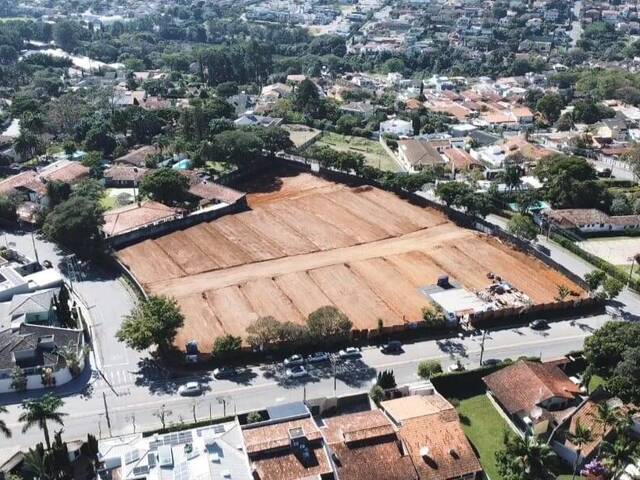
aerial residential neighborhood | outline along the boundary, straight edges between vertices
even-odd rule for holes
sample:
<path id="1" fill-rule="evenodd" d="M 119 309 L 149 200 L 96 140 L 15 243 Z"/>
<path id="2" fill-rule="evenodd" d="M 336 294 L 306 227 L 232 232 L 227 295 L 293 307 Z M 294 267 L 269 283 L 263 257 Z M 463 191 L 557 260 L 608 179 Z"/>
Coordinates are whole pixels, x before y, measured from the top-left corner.
<path id="1" fill-rule="evenodd" d="M 0 480 L 221 480 L 632 480 L 640 476 L 640 9 L 633 0 L 270 0 L 266 1 L 0 0 Z"/>

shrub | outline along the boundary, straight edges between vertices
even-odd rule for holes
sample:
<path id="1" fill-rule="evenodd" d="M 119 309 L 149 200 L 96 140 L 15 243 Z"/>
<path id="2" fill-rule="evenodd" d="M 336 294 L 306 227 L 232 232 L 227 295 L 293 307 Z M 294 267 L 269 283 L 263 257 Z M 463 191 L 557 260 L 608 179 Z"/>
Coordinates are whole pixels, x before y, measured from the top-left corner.
<path id="1" fill-rule="evenodd" d="M 250 423 L 255 423 L 260 422 L 263 420 L 262 415 L 261 413 L 257 411 L 252 411 L 254 412 L 250 412 L 247 416 L 247 423 L 252 424 Z"/>
<path id="2" fill-rule="evenodd" d="M 386 370 L 378 372 L 376 384 L 381 388 L 385 390 L 392 389 L 397 386 L 394 373 L 392 370 Z"/>
<path id="3" fill-rule="evenodd" d="M 419 377 L 423 379 L 430 379 L 433 375 L 437 374 L 442 373 L 442 367 L 439 361 L 435 360 L 424 360 L 419 363 L 417 372 Z"/>
<path id="4" fill-rule="evenodd" d="M 374 385 L 371 389 L 369 393 L 370 398 L 371 398 L 376 405 L 380 405 L 378 404 L 384 399 L 385 395 L 384 390 L 378 385 Z"/>
<path id="5" fill-rule="evenodd" d="M 213 345 L 212 356 L 217 359 L 228 358 L 236 355 L 240 352 L 242 344 L 242 338 L 228 334 L 216 338 Z"/>
<path id="6" fill-rule="evenodd" d="M 445 321 L 444 314 L 441 307 L 437 304 L 433 304 L 429 307 L 423 308 L 423 317 L 424 323 L 426 328 L 431 329 L 443 329 L 446 325 Z"/>

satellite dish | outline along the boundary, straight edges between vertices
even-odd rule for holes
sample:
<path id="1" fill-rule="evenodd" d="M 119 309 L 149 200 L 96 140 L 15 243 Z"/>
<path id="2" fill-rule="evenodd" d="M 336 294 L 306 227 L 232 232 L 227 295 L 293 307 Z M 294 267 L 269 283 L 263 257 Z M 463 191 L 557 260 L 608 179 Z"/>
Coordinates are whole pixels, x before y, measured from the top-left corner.
<path id="1" fill-rule="evenodd" d="M 539 419 L 542 415 L 543 411 L 540 407 L 536 406 L 531 410 L 530 414 L 531 418 L 535 420 Z"/>

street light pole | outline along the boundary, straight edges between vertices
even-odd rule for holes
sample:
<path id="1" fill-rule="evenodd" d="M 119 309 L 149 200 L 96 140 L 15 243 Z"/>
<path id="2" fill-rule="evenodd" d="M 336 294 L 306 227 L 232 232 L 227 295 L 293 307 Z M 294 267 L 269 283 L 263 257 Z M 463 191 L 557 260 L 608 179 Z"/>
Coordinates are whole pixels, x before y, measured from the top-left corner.
<path id="1" fill-rule="evenodd" d="M 480 360 L 480 367 L 482 367 L 484 353 L 485 345 L 486 333 L 488 332 L 485 330 L 484 329 L 481 343 Z"/>

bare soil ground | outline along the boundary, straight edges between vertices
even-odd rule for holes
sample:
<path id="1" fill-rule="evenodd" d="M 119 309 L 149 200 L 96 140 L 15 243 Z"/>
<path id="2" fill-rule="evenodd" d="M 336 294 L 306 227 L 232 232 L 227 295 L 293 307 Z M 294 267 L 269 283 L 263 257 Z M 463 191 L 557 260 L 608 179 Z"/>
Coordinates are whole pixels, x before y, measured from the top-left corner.
<path id="1" fill-rule="evenodd" d="M 434 284 L 439 275 L 446 274 L 470 289 L 483 289 L 491 283 L 486 274 L 495 273 L 528 295 L 535 303 L 552 302 L 560 284 L 583 294 L 580 288 L 536 259 L 515 251 L 492 238 L 454 225 L 439 211 L 416 207 L 390 193 L 369 187 L 352 187 L 327 181 L 309 174 L 290 176 L 266 176 L 255 183 L 245 186 L 251 211 L 228 216 L 123 249 L 118 255 L 149 293 L 167 295 L 177 299 L 186 317 L 186 323 L 176 339 L 176 345 L 182 348 L 186 341 L 196 339 L 203 350 L 209 349 L 217 336 L 227 333 L 244 337 L 247 325 L 260 316 L 271 315 L 280 320 L 302 323 L 312 311 L 324 305 L 333 304 L 348 314 L 356 329 L 376 329 L 379 317 L 388 326 L 417 321 L 428 302 L 418 288 Z"/>

